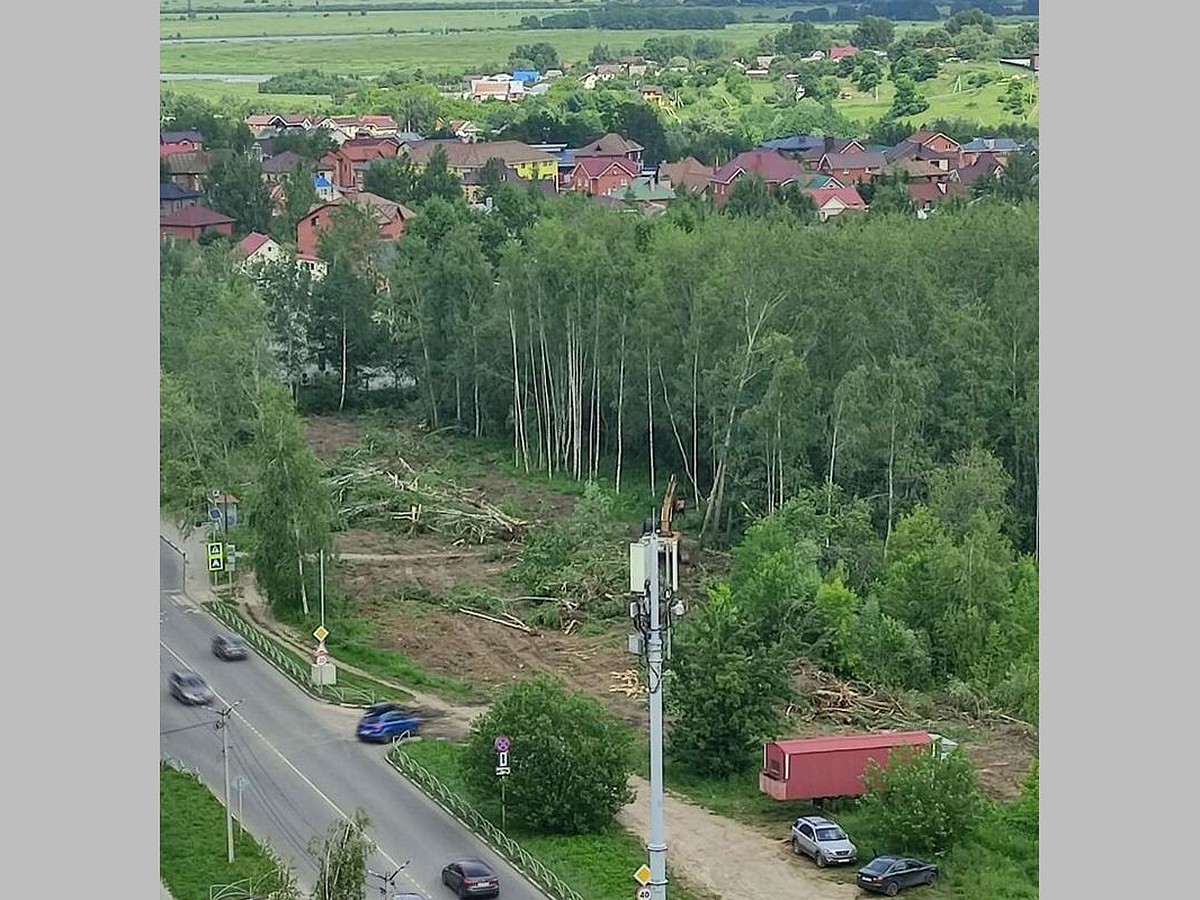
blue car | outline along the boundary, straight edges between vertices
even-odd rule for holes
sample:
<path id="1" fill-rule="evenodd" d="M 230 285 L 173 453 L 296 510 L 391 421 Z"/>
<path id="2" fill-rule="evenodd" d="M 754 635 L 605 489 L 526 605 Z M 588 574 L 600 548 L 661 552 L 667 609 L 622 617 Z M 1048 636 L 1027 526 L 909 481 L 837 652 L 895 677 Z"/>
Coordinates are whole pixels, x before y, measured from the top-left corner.
<path id="1" fill-rule="evenodd" d="M 416 735 L 419 731 L 422 721 L 417 714 L 391 703 L 381 703 L 368 708 L 357 726 L 357 736 L 361 741 L 385 742 L 399 737 Z"/>

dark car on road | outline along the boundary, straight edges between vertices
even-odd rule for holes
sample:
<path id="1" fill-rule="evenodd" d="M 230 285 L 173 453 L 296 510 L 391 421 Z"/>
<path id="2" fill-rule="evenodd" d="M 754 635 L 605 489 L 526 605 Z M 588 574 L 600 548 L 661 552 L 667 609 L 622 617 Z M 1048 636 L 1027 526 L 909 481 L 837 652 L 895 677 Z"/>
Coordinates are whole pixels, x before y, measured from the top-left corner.
<path id="1" fill-rule="evenodd" d="M 498 897 L 500 889 L 498 876 L 488 864 L 476 858 L 467 858 L 454 861 L 445 866 L 442 871 L 442 883 L 456 892 L 460 900 L 471 897 Z"/>
<path id="2" fill-rule="evenodd" d="M 169 690 L 172 696 L 182 703 L 190 705 L 207 705 L 213 700 L 213 694 L 203 678 L 194 672 L 186 671 L 174 671 L 169 676 Z"/>
<path id="3" fill-rule="evenodd" d="M 248 658 L 249 652 L 247 644 L 240 636 L 232 634 L 217 634 L 212 641 L 212 651 L 214 655 L 223 660 L 244 660 Z"/>
<path id="4" fill-rule="evenodd" d="M 367 708 L 356 729 L 357 738 L 364 741 L 385 742 L 395 738 L 415 735 L 420 731 L 421 719 L 415 712 L 391 703 L 381 703 Z"/>
<path id="5" fill-rule="evenodd" d="M 910 858 L 891 856 L 879 856 L 858 871 L 856 881 L 858 887 L 866 891 L 894 896 L 902 889 L 918 885 L 932 885 L 938 878 L 938 867 L 934 864 Z"/>

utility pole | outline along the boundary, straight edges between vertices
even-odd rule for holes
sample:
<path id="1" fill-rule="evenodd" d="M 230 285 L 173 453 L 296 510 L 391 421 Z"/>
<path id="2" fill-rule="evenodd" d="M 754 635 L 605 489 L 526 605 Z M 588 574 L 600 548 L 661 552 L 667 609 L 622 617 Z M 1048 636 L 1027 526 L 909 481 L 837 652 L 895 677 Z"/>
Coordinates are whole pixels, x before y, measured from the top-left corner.
<path id="1" fill-rule="evenodd" d="M 651 531 L 646 542 L 646 564 L 648 571 L 649 638 L 647 644 L 647 661 L 650 716 L 650 831 L 647 849 L 649 855 L 651 900 L 666 900 L 666 856 L 663 769 L 663 698 L 662 694 L 663 646 L 659 588 L 659 543 L 656 529 Z"/>
<path id="2" fill-rule="evenodd" d="M 650 722 L 650 831 L 647 846 L 649 865 L 642 865 L 633 877 L 642 885 L 637 894 L 638 900 L 667 900 L 664 776 L 664 709 L 663 686 L 664 664 L 670 657 L 672 621 L 684 614 L 683 603 L 676 598 L 679 545 L 677 537 L 671 533 L 659 534 L 659 518 L 652 517 L 644 522 L 642 540 L 630 546 L 630 616 L 637 630 L 629 639 L 629 651 L 642 658 L 646 664 Z M 666 586 L 662 587 L 662 556 L 666 562 Z"/>
<path id="3" fill-rule="evenodd" d="M 234 852 L 233 821 L 231 804 L 228 756 L 228 729 L 232 711 L 243 701 L 239 700 L 218 713 L 220 719 L 215 726 L 222 734 L 222 753 L 224 776 L 224 799 L 226 812 L 227 854 L 229 863 L 233 863 L 235 858 Z"/>

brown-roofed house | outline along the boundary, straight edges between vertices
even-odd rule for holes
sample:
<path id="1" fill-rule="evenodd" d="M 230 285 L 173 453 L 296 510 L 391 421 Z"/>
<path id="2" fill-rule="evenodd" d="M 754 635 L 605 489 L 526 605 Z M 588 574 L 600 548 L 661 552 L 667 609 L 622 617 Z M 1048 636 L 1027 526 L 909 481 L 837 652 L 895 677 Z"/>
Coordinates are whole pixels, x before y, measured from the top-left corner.
<path id="1" fill-rule="evenodd" d="M 908 192 L 916 205 L 919 214 L 926 214 L 936 205 L 955 198 L 966 198 L 970 196 L 969 190 L 960 182 L 951 182 L 923 183 L 914 183 L 907 186 Z"/>
<path id="2" fill-rule="evenodd" d="M 659 164 L 660 180 L 678 191 L 682 189 L 695 193 L 702 192 L 708 188 L 713 169 L 701 163 L 693 157 L 689 156 L 677 162 Z"/>
<path id="3" fill-rule="evenodd" d="M 213 166 L 219 161 L 230 158 L 231 150 L 211 150 L 172 154 L 162 158 L 171 176 L 171 181 L 181 187 L 195 191 L 202 191 L 205 177 Z"/>
<path id="4" fill-rule="evenodd" d="M 843 184 L 871 181 L 880 174 L 888 163 L 883 153 L 869 152 L 831 153 L 824 154 L 818 164 L 817 169 L 821 173 L 835 177 Z"/>
<path id="5" fill-rule="evenodd" d="M 761 178 L 769 188 L 777 188 L 804 178 L 806 174 L 804 167 L 794 159 L 775 150 L 767 149 L 754 149 L 739 154 L 728 163 L 716 170 L 710 177 L 714 203 L 718 206 L 724 205 L 732 191 L 734 184 L 738 179 L 749 175 Z"/>
<path id="6" fill-rule="evenodd" d="M 950 173 L 931 161 L 913 158 L 903 158 L 887 164 L 883 171 L 889 175 L 903 175 L 911 182 L 916 183 L 936 181 L 944 181 L 950 179 Z"/>
<path id="7" fill-rule="evenodd" d="M 261 169 L 265 180 L 272 182 L 280 181 L 285 175 L 303 168 L 311 168 L 311 164 L 306 162 L 302 156 L 294 151 L 288 150 L 264 160 L 261 164 Z"/>
<path id="8" fill-rule="evenodd" d="M 640 143 L 626 138 L 618 133 L 610 132 L 597 139 L 590 142 L 575 150 L 573 156 L 577 158 L 582 157 L 623 157 L 635 163 L 640 165 L 644 148 Z"/>
<path id="9" fill-rule="evenodd" d="M 858 141 L 854 139 L 848 139 L 825 136 L 822 143 L 801 152 L 799 157 L 806 165 L 815 170 L 821 159 L 826 153 L 858 153 L 865 152 L 865 147 Z"/>
<path id="10" fill-rule="evenodd" d="M 198 204 L 194 204 L 175 211 L 160 219 L 160 239 L 165 241 L 169 238 L 185 240 L 196 240 L 209 233 L 216 233 L 228 236 L 232 236 L 235 223 L 235 219 Z"/>

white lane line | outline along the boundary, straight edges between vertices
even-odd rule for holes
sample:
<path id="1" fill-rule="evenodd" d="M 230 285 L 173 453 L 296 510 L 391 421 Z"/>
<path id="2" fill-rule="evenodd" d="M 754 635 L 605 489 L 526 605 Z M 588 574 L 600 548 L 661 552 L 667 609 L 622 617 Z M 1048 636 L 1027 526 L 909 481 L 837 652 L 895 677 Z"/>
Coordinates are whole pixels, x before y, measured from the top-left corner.
<path id="1" fill-rule="evenodd" d="M 287 766 L 335 811 L 341 817 L 348 822 L 352 819 L 310 779 L 305 775 L 249 722 L 235 708 L 232 714 L 256 736 Z M 431 893 L 405 869 L 400 869 L 400 874 L 405 878 L 427 898 L 431 898 Z M 160 646 L 175 658 L 179 663 L 192 671 L 197 671 L 175 651 L 160 639 Z M 375 840 L 371 839 L 378 853 L 391 864 L 393 868 L 399 869 L 400 865 Z M 213 695 L 227 706 L 232 705 L 214 690 Z"/>

